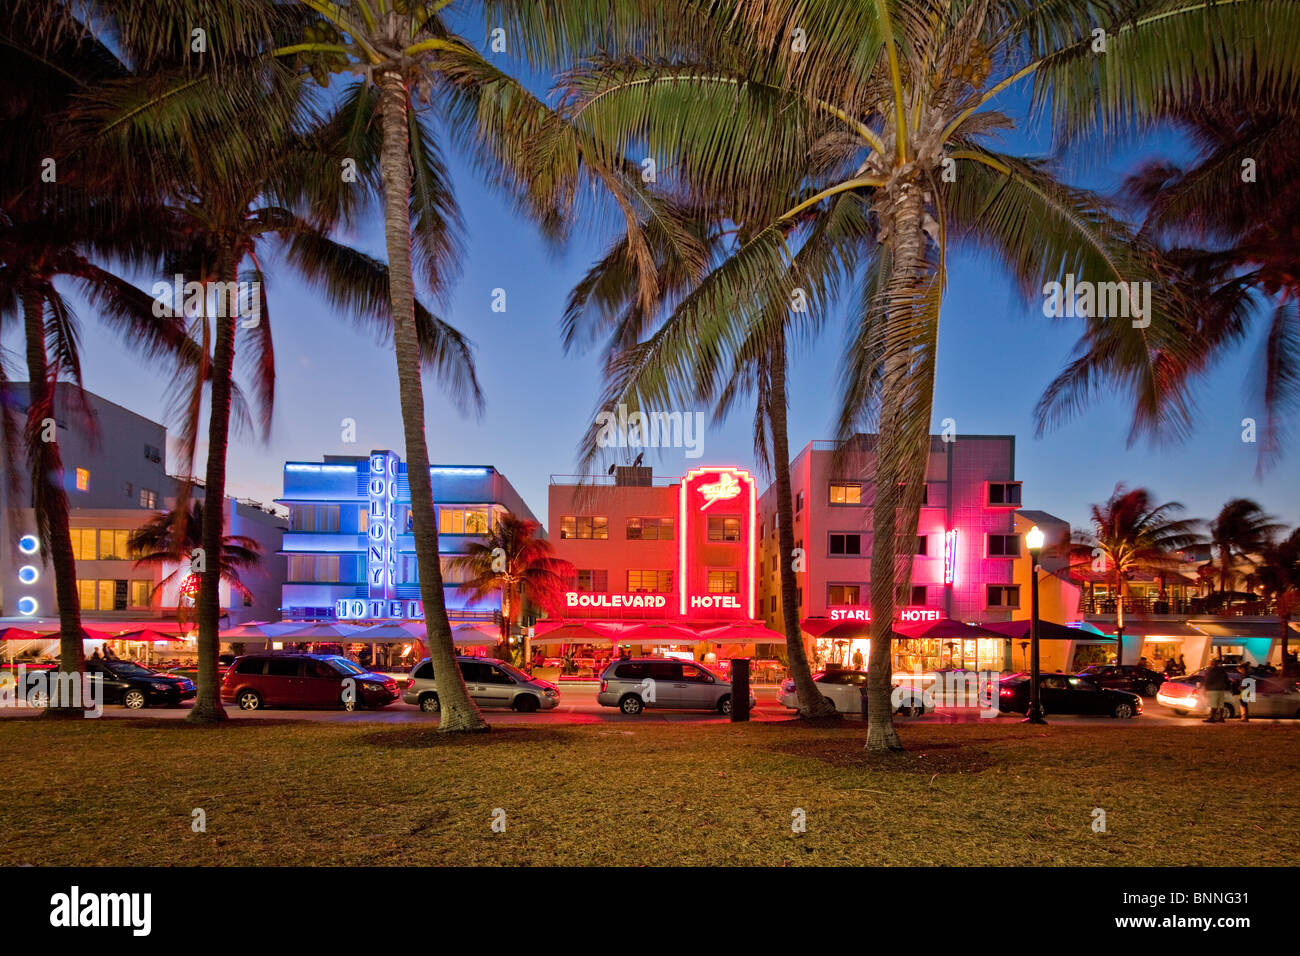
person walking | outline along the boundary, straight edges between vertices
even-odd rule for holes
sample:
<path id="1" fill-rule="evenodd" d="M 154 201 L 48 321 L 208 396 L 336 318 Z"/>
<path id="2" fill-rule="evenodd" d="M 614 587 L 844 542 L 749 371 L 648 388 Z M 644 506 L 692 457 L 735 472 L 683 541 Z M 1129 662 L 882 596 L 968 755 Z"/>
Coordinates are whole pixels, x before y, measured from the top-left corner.
<path id="1" fill-rule="evenodd" d="M 1204 680 L 1204 686 L 1207 696 L 1210 712 L 1204 723 L 1224 722 L 1224 700 L 1228 685 L 1228 678 L 1227 673 L 1220 659 L 1216 658 L 1211 664 L 1206 673 Z"/>
<path id="2" fill-rule="evenodd" d="M 1249 704 L 1254 696 L 1253 692 L 1255 683 L 1252 666 L 1244 661 L 1236 668 L 1242 677 L 1241 688 L 1239 694 L 1239 698 L 1241 709 L 1241 718 L 1243 722 L 1249 722 Z"/>

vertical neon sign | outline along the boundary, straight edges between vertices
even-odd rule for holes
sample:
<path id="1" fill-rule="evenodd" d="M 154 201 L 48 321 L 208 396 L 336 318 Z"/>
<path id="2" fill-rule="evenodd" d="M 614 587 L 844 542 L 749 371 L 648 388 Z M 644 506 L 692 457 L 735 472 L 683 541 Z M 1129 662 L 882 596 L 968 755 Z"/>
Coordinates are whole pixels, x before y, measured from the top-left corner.
<path id="1" fill-rule="evenodd" d="M 392 452 L 375 452 L 370 455 L 367 487 L 368 509 L 368 531 L 367 568 L 368 592 L 371 599 L 389 600 L 395 598 L 397 550 L 396 537 L 397 458 Z"/>
<path id="2" fill-rule="evenodd" d="M 954 528 L 945 532 L 945 540 L 943 581 L 945 585 L 951 585 L 955 583 L 955 577 L 957 554 L 957 532 Z"/>
<path id="3" fill-rule="evenodd" d="M 746 548 L 746 564 L 741 570 L 744 583 L 740 596 L 747 616 L 753 620 L 756 610 L 756 591 L 755 570 L 757 558 L 756 546 L 757 508 L 756 484 L 752 475 L 742 469 L 734 467 L 706 467 L 691 470 L 682 480 L 679 490 L 679 561 L 678 584 L 681 617 L 687 617 L 691 600 L 700 601 L 690 595 L 690 557 L 688 553 L 688 542 L 695 535 L 693 517 L 718 501 L 732 501 L 743 496 L 742 513 L 748 520 L 745 528 Z M 706 483 L 698 481 L 705 475 L 712 475 L 714 480 Z M 692 508 L 688 508 L 688 496 L 691 500 Z"/>

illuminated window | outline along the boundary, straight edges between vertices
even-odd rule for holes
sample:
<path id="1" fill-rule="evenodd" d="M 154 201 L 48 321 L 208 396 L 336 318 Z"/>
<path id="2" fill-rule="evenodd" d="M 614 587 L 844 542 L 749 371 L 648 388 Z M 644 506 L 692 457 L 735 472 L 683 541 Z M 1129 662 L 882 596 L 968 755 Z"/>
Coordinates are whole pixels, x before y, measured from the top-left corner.
<path id="1" fill-rule="evenodd" d="M 987 608 L 1020 608 L 1020 585 L 987 585 Z"/>
<path id="2" fill-rule="evenodd" d="M 137 580 L 130 581 L 129 605 L 133 608 L 145 608 L 150 607 L 153 584 L 150 580 Z"/>
<path id="3" fill-rule="evenodd" d="M 859 585 L 839 585 L 833 584 L 828 586 L 828 603 L 835 605 L 855 605 L 860 603 L 861 590 Z"/>
<path id="4" fill-rule="evenodd" d="M 102 529 L 99 533 L 98 559 L 103 560 L 113 559 L 118 560 L 129 558 L 127 542 L 129 534 L 128 530 Z"/>
<path id="5" fill-rule="evenodd" d="M 604 593 L 608 591 L 608 569 L 580 569 L 575 572 L 574 590 L 583 592 Z"/>
<path id="6" fill-rule="evenodd" d="M 674 520 L 670 517 L 629 517 L 627 521 L 626 536 L 628 540 L 662 540 L 671 541 L 673 537 Z"/>
<path id="7" fill-rule="evenodd" d="M 861 555 L 861 534 L 853 533 L 830 533 L 829 538 L 829 554 L 836 556 L 856 556 Z"/>
<path id="8" fill-rule="evenodd" d="M 97 593 L 96 582 L 93 580 L 79 580 L 77 581 L 79 597 L 79 602 L 82 610 L 92 610 L 96 609 L 96 602 L 95 598 Z"/>
<path id="9" fill-rule="evenodd" d="M 114 608 L 115 581 L 111 580 L 99 580 L 97 583 L 97 610 L 110 610 Z"/>
<path id="10" fill-rule="evenodd" d="M 987 542 L 986 555 L 991 558 L 996 557 L 1016 558 L 1021 556 L 1020 535 L 987 534 L 986 538 Z"/>
<path id="11" fill-rule="evenodd" d="M 561 538 L 582 539 L 608 539 L 608 518 L 604 516 L 564 516 L 561 520 Z"/>
<path id="12" fill-rule="evenodd" d="M 480 535 L 489 533 L 488 511 L 481 509 L 439 508 L 439 534 L 465 534 Z"/>
<path id="13" fill-rule="evenodd" d="M 672 570 L 649 570 L 641 569 L 627 571 L 627 591 L 631 593 L 644 592 L 667 593 L 672 591 Z"/>
<path id="14" fill-rule="evenodd" d="M 340 505 L 290 505 L 290 530 L 302 532 L 339 532 Z"/>
<path id="15" fill-rule="evenodd" d="M 707 576 L 707 592 L 713 594 L 736 594 L 739 590 L 739 573 L 734 570 L 709 570 Z"/>
<path id="16" fill-rule="evenodd" d="M 76 560 L 95 560 L 98 554 L 97 547 L 97 531 L 92 529 L 71 528 L 70 532 L 73 551 Z"/>
<path id="17" fill-rule="evenodd" d="M 358 510 L 358 533 L 365 534 L 368 530 L 368 507 L 360 507 Z"/>
<path id="18" fill-rule="evenodd" d="M 84 492 L 89 490 L 90 478 L 90 473 L 88 469 L 82 468 L 76 468 L 76 490 Z"/>
<path id="19" fill-rule="evenodd" d="M 710 515 L 708 522 L 708 541 L 740 541 L 740 523 L 739 516 Z"/>
<path id="20" fill-rule="evenodd" d="M 861 504 L 861 485 L 857 483 L 831 483 L 830 488 L 830 504 Z"/>
<path id="21" fill-rule="evenodd" d="M 156 491 L 141 488 L 139 492 L 139 503 L 141 507 L 149 509 L 156 509 L 158 500 Z"/>
<path id="22" fill-rule="evenodd" d="M 289 555 L 289 580 L 297 582 L 339 582 L 339 555 Z"/>

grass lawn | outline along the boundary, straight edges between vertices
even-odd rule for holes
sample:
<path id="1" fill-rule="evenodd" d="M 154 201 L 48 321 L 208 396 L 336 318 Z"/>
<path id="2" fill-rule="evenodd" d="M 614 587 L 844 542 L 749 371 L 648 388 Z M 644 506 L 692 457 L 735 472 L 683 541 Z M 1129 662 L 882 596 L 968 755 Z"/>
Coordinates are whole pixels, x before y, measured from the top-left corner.
<path id="1" fill-rule="evenodd" d="M 962 725 L 918 723 L 902 727 L 906 754 L 868 757 L 861 750 L 865 727 L 857 722 L 827 729 L 788 723 L 719 724 L 638 722 L 505 728 L 470 738 L 444 738 L 425 728 L 245 720 L 202 730 L 172 720 L 124 719 L 65 721 L 0 719 L 0 804 L 5 824 L 0 859 L 2 865 L 328 864 L 515 865 L 581 864 L 1294 865 L 1300 804 L 1300 725 L 1152 728 L 1140 724 L 1029 728 L 1013 723 Z M 206 810 L 206 833 L 191 832 L 193 809 Z M 791 832 L 795 807 L 806 812 L 806 833 Z M 1106 833 L 1092 831 L 1094 807 L 1106 811 Z M 505 809 L 506 831 L 491 830 L 495 808 Z"/>

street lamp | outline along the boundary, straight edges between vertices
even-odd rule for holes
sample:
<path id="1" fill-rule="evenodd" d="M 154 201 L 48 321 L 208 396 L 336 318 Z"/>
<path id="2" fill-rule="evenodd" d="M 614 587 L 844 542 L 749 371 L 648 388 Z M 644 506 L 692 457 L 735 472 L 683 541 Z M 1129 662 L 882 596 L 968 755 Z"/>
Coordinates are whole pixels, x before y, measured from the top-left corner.
<path id="1" fill-rule="evenodd" d="M 1040 692 L 1040 651 L 1039 628 L 1038 563 L 1045 536 L 1035 524 L 1027 533 L 1025 538 L 1031 559 L 1031 665 L 1030 700 L 1024 723 L 1045 724 Z"/>

